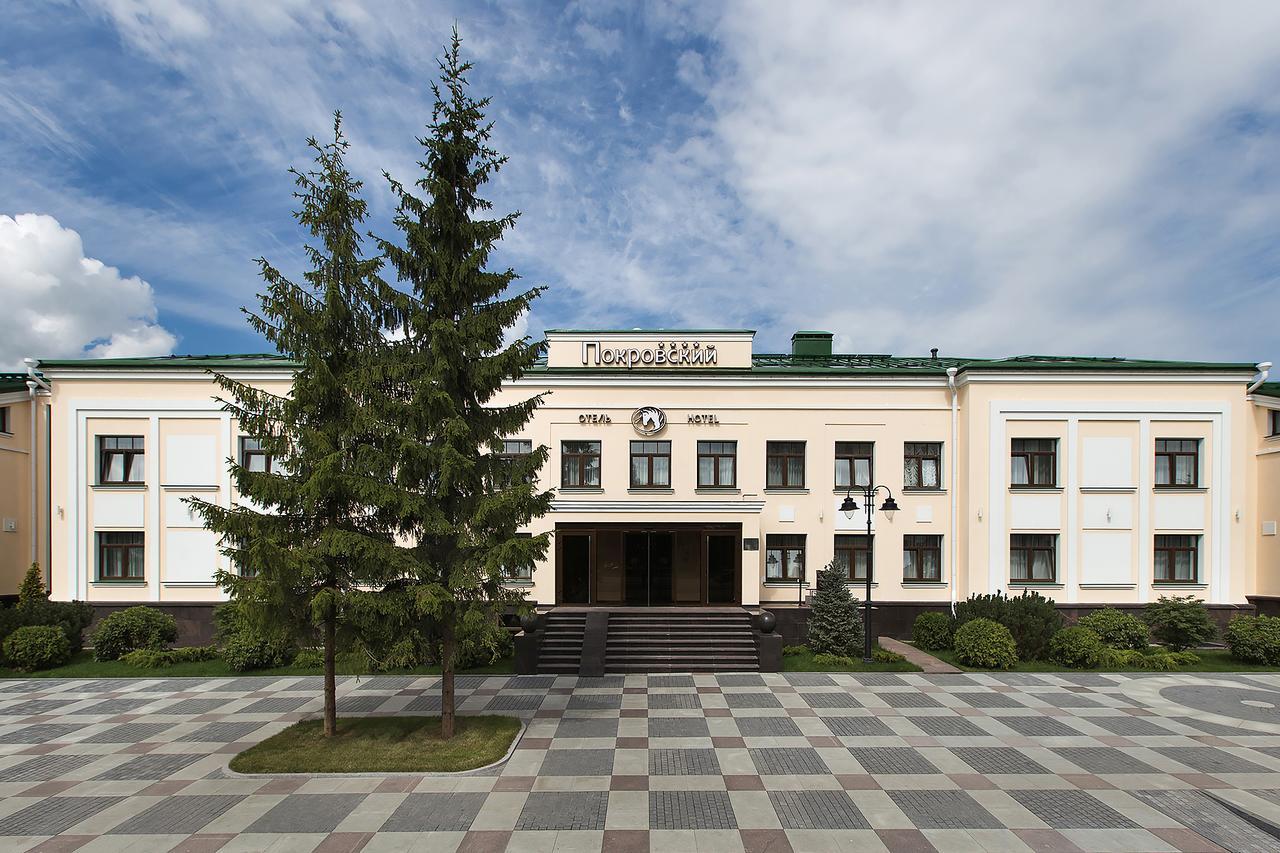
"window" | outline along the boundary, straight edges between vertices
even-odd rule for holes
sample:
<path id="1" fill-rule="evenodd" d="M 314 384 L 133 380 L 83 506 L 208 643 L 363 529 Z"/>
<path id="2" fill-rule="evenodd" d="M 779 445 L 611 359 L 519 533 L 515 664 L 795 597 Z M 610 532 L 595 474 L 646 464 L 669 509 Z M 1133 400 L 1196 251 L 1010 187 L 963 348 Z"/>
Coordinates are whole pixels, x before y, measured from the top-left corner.
<path id="1" fill-rule="evenodd" d="M 261 439 L 249 437 L 240 437 L 240 463 L 241 467 L 252 472 L 272 472 L 274 468 L 272 455 L 267 452 Z"/>
<path id="2" fill-rule="evenodd" d="M 1198 484 L 1200 442 L 1196 439 L 1157 439 L 1155 451 L 1155 483 L 1157 487 L 1195 488 Z"/>
<path id="3" fill-rule="evenodd" d="M 98 440 L 99 444 L 99 483 L 106 484 L 144 483 L 144 438 L 140 436 L 100 436 Z"/>
<path id="4" fill-rule="evenodd" d="M 909 442 L 904 444 L 904 489 L 941 489 L 941 462 L 942 444 L 938 442 Z"/>
<path id="5" fill-rule="evenodd" d="M 494 479 L 504 485 L 511 485 L 514 481 L 514 477 L 511 472 L 514 464 L 524 457 L 532 454 L 532 441 L 524 439 L 511 439 L 502 441 L 502 450 L 497 456 L 498 472 L 494 474 Z"/>
<path id="6" fill-rule="evenodd" d="M 1056 459 L 1057 439 L 1012 439 L 1012 473 L 1011 482 L 1013 486 L 1028 487 L 1057 487 L 1057 468 Z"/>
<path id="7" fill-rule="evenodd" d="M 562 488 L 599 488 L 601 483 L 601 443 L 597 441 L 563 441 L 561 449 L 562 477 Z"/>
<path id="8" fill-rule="evenodd" d="M 10 411 L 10 407 L 4 406 L 6 407 L 0 407 L 0 433 L 11 433 Z"/>
<path id="9" fill-rule="evenodd" d="M 941 582 L 942 548 L 942 535 L 904 535 L 903 540 L 903 582 Z"/>
<path id="10" fill-rule="evenodd" d="M 670 487 L 671 441 L 631 441 L 631 476 L 630 483 L 633 488 L 663 488 Z"/>
<path id="11" fill-rule="evenodd" d="M 862 535 L 836 535 L 835 540 L 835 551 L 834 564 L 844 570 L 849 581 L 865 582 L 872 567 L 872 549 L 873 537 Z"/>
<path id="12" fill-rule="evenodd" d="M 1012 581 L 1037 582 L 1052 582 L 1056 580 L 1056 564 L 1057 534 L 1012 534 L 1010 546 L 1010 576 Z"/>
<path id="13" fill-rule="evenodd" d="M 865 488 L 871 486 L 873 474 L 873 454 L 874 444 L 870 442 L 835 442 L 835 484 L 838 489 L 847 489 L 852 486 Z"/>
<path id="14" fill-rule="evenodd" d="M 698 470 L 697 485 L 701 488 L 717 488 L 734 487 L 736 483 L 736 441 L 697 441 L 697 460 Z"/>
<path id="15" fill-rule="evenodd" d="M 766 487 L 778 489 L 804 489 L 805 443 L 792 441 L 768 441 L 767 445 L 766 474 Z"/>
<path id="16" fill-rule="evenodd" d="M 504 565 L 502 569 L 503 581 L 513 583 L 532 583 L 532 563 L 527 565 L 516 567 L 509 567 Z M 526 539 L 531 538 L 532 533 L 515 533 L 516 537 Z"/>
<path id="17" fill-rule="evenodd" d="M 99 550 L 99 581 L 139 581 L 144 579 L 144 534 L 140 532 L 104 532 L 98 534 Z"/>
<path id="18" fill-rule="evenodd" d="M 805 534 L 769 534 L 766 538 L 766 581 L 785 582 L 799 582 L 804 576 L 805 544 Z"/>
<path id="19" fill-rule="evenodd" d="M 1159 583 L 1198 583 L 1198 557 L 1201 536 L 1196 535 L 1156 535 L 1154 555 L 1154 582 Z"/>
<path id="20" fill-rule="evenodd" d="M 1269 436 L 1280 436 L 1280 409 L 1268 411 L 1269 419 Z"/>

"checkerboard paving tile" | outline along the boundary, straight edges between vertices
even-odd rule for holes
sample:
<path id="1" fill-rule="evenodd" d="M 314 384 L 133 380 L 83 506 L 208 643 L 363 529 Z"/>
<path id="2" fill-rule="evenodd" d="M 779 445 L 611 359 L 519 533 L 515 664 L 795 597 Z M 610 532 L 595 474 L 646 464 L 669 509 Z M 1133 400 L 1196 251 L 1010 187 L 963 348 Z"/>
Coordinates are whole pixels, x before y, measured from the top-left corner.
<path id="1" fill-rule="evenodd" d="M 1071 849 L 1271 850 L 1275 843 L 1208 796 L 1232 794 L 1280 807 L 1280 728 L 1243 697 L 1280 694 L 1280 674 L 1034 674 L 757 673 L 719 675 L 674 673 L 581 679 L 574 676 L 463 676 L 457 682 L 464 713 L 511 713 L 529 725 L 509 763 L 465 776 L 238 777 L 225 770 L 231 752 L 320 711 L 319 677 L 113 680 L 0 680 L 0 849 L 28 849 L 47 837 L 51 849 L 210 850 L 512 850 L 794 849 Z M 380 676 L 339 680 L 340 714 L 438 712 L 437 676 Z"/>

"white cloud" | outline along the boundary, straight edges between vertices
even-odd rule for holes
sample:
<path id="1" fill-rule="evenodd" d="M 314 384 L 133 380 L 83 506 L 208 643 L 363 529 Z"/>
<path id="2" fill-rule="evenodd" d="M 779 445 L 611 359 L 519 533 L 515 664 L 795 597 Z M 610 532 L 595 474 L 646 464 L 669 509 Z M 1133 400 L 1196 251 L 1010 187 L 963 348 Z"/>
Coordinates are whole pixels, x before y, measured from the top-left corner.
<path id="1" fill-rule="evenodd" d="M 13 217 L 0 215 L 0 303 L 5 307 L 0 315 L 0 368 L 16 369 L 23 357 L 119 357 L 168 354 L 176 342 L 174 335 L 158 324 L 154 295 L 149 284 L 139 278 L 122 276 L 119 270 L 86 255 L 79 235 L 48 215 L 22 214 Z"/>

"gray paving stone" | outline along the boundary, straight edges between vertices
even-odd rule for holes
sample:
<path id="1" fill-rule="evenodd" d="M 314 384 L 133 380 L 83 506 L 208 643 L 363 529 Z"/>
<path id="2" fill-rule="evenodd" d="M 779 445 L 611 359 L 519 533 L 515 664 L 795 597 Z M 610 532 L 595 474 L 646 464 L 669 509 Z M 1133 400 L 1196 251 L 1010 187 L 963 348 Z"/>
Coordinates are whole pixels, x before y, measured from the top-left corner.
<path id="1" fill-rule="evenodd" d="M 1065 672 L 1056 674 L 1061 681 L 1077 686 L 1092 687 L 1114 687 L 1116 683 L 1113 679 L 1098 673 L 1075 673 Z"/>
<path id="2" fill-rule="evenodd" d="M 182 678 L 178 679 L 165 679 L 143 683 L 134 688 L 137 692 L 156 693 L 169 693 L 191 691 L 205 688 L 209 683 L 209 679 L 199 678 Z"/>
<path id="3" fill-rule="evenodd" d="M 881 692 L 876 695 L 891 707 L 900 708 L 942 707 L 941 703 L 928 694 L 911 691 L 907 692 Z"/>
<path id="4" fill-rule="evenodd" d="M 203 754 L 174 753 L 152 753 L 138 756 L 106 770 L 93 778 L 96 780 L 161 780 L 204 758 Z"/>
<path id="5" fill-rule="evenodd" d="M 814 790 L 810 791 L 772 791 L 769 796 L 782 827 L 788 829 L 838 830 L 843 829 L 869 829 L 870 825 L 845 791 Z"/>
<path id="6" fill-rule="evenodd" d="M 705 718 L 681 717 L 649 717 L 647 721 L 648 727 L 648 737 L 653 738 L 683 738 L 710 737 L 709 727 Z M 739 729 L 741 729 L 741 719 L 738 719 Z"/>
<path id="7" fill-rule="evenodd" d="M 154 806 L 132 817 L 110 830 L 110 834 L 144 835 L 149 834 L 189 834 L 196 833 L 244 799 L 243 795 L 179 795 L 162 800 Z"/>
<path id="8" fill-rule="evenodd" d="M 619 722 L 617 718 L 602 718 L 598 717 L 582 718 L 567 717 L 561 719 L 555 733 L 555 738 L 616 738 L 618 734 Z"/>
<path id="9" fill-rule="evenodd" d="M 510 676 L 455 675 L 455 689 L 459 691 L 472 691 L 479 688 L 495 689 L 495 690 L 504 688 L 510 680 Z"/>
<path id="10" fill-rule="evenodd" d="M 607 689 L 622 688 L 626 682 L 623 675 L 607 675 L 596 677 L 579 677 L 576 682 L 575 687 L 578 689 Z"/>
<path id="11" fill-rule="evenodd" d="M 991 675 L 1003 685 L 1014 686 L 1041 686 L 1048 683 L 1043 677 L 1024 673 L 1000 673 Z"/>
<path id="12" fill-rule="evenodd" d="M 849 752 L 868 773 L 873 775 L 886 774 L 937 774 L 941 771 L 912 747 L 850 747 Z"/>
<path id="13" fill-rule="evenodd" d="M 677 749 L 663 748 L 649 750 L 649 775 L 660 776 L 721 775 L 720 766 L 714 749 Z"/>
<path id="14" fill-rule="evenodd" d="M 682 675 L 650 674 L 647 679 L 647 688 L 691 688 L 695 686 L 695 681 L 691 675 Z"/>
<path id="15" fill-rule="evenodd" d="M 317 697 L 307 696 L 274 696 L 260 699 L 236 711 L 237 714 L 275 714 L 286 713 L 298 710 Z M 189 711 L 183 713 L 204 713 L 199 711 Z M 187 700 L 191 701 L 206 701 L 204 700 Z"/>
<path id="16" fill-rule="evenodd" d="M 808 747 L 769 747 L 748 749 L 748 753 L 759 775 L 828 775 L 831 771 L 815 750 Z"/>
<path id="17" fill-rule="evenodd" d="M 1172 818 L 1223 848 L 1234 853 L 1274 853 L 1280 843 L 1275 837 L 1264 832 L 1215 800 L 1198 791 L 1176 790 L 1141 790 L 1129 792 L 1132 796 Z"/>
<path id="18" fill-rule="evenodd" d="M 131 712 L 156 702 L 156 698 L 153 696 L 140 698 L 128 697 L 111 698 L 79 709 L 66 711 L 68 715 L 77 716 L 102 715 L 113 715 Z"/>
<path id="19" fill-rule="evenodd" d="M 544 697 L 540 694 L 520 694 L 502 693 L 493 697 L 487 704 L 484 710 L 493 711 L 535 711 L 540 708 Z"/>
<path id="20" fill-rule="evenodd" d="M 877 717 L 847 716 L 821 716 L 821 720 L 835 735 L 847 737 L 870 737 L 893 736 L 894 732 L 890 727 Z"/>
<path id="21" fill-rule="evenodd" d="M 1029 694 L 1052 707 L 1059 708 L 1102 707 L 1101 703 L 1084 694 L 1066 691 L 1061 692 L 1048 692 Z"/>
<path id="22" fill-rule="evenodd" d="M 789 685 L 796 687 L 832 687 L 837 686 L 835 680 L 828 675 L 821 673 L 811 673 L 797 672 L 795 673 L 785 673 L 784 678 Z"/>
<path id="23" fill-rule="evenodd" d="M 765 682 L 762 676 L 756 674 L 742 673 L 720 674 L 716 676 L 717 683 L 722 687 L 761 687 L 765 686 Z"/>
<path id="24" fill-rule="evenodd" d="M 488 796 L 482 792 L 465 793 L 453 792 L 449 793 L 410 793 L 380 828 L 379 832 L 457 832 L 469 830 Z"/>
<path id="25" fill-rule="evenodd" d="M 526 800 L 515 826 L 516 830 L 548 830 L 563 831 L 586 830 L 604 830 L 609 796 L 607 792 L 599 791 L 583 792 L 535 792 L 530 794 Z"/>
<path id="26" fill-rule="evenodd" d="M 909 683 L 900 676 L 890 673 L 853 673 L 851 676 L 852 680 L 861 685 L 877 687 L 905 686 Z"/>
<path id="27" fill-rule="evenodd" d="M 354 689 L 358 691 L 377 691 L 393 693 L 410 688 L 418 680 L 418 676 L 377 676 L 368 678 L 362 678 Z"/>
<path id="28" fill-rule="evenodd" d="M 370 713 L 378 710 L 395 697 L 384 694 L 373 693 L 362 695 L 345 694 L 337 696 L 337 708 L 339 714 L 348 713 Z"/>
<path id="29" fill-rule="evenodd" d="M 1201 772 L 1213 774 L 1228 773 L 1274 773 L 1275 771 L 1221 749 L 1209 746 L 1167 746 L 1153 748 L 1160 754 Z"/>
<path id="30" fill-rule="evenodd" d="M 570 710 L 611 710 L 621 708 L 622 696 L 618 694 L 580 694 L 576 693 L 570 697 L 567 707 Z"/>
<path id="31" fill-rule="evenodd" d="M 548 749 L 538 772 L 540 776 L 608 776 L 612 774 L 615 752 L 611 749 Z"/>
<path id="32" fill-rule="evenodd" d="M 555 685 L 556 675 L 516 675 L 508 682 L 507 689 L 516 690 L 547 690 Z"/>
<path id="33" fill-rule="evenodd" d="M 1137 824 L 1103 803 L 1086 791 L 1074 790 L 1011 790 L 1006 792 L 1041 820 L 1054 829 L 1122 829 L 1137 828 Z"/>
<path id="34" fill-rule="evenodd" d="M 982 737 L 991 736 L 988 732 L 963 717 L 955 716 L 920 716 L 907 718 L 915 726 L 927 735 L 938 737 Z"/>
<path id="35" fill-rule="evenodd" d="M 650 814 L 649 825 L 652 830 L 737 829 L 737 822 L 728 793 L 723 791 L 649 791 Z"/>
<path id="36" fill-rule="evenodd" d="M 158 740 L 161 734 L 172 730 L 173 725 L 165 723 L 152 723 L 132 722 L 113 726 L 84 738 L 82 742 L 104 744 L 122 743 L 131 744 Z"/>
<path id="37" fill-rule="evenodd" d="M 892 790 L 887 793 L 897 806 L 918 829 L 1003 829 L 1004 825 L 964 791 L 946 790 Z"/>
<path id="38" fill-rule="evenodd" d="M 832 692 L 803 692 L 799 694 L 811 708 L 855 708 L 862 707 L 862 703 L 848 693 L 830 691 Z"/>
<path id="39" fill-rule="evenodd" d="M 777 697 L 772 692 L 735 692 L 723 694 L 728 708 L 733 709 L 754 709 L 783 707 Z"/>
<path id="40" fill-rule="evenodd" d="M 331 833 L 365 798 L 366 794 L 291 794 L 252 823 L 245 831 L 249 833 Z"/>
<path id="41" fill-rule="evenodd" d="M 1225 737 L 1258 736 L 1257 731 L 1234 726 L 1230 726 L 1210 721 L 1192 717 L 1172 717 L 1166 719 L 1209 734 Z"/>
<path id="42" fill-rule="evenodd" d="M 1013 708 L 1024 707 L 1024 703 L 1013 698 L 1010 694 L 992 691 L 988 692 L 970 691 L 952 693 L 952 695 L 971 706 L 978 708 Z"/>
<path id="43" fill-rule="evenodd" d="M 951 752 L 961 759 L 978 773 L 986 775 L 997 774 L 1044 774 L 1050 772 L 1037 762 L 1029 758 L 1017 749 L 1006 747 L 951 747 Z"/>
<path id="44" fill-rule="evenodd" d="M 86 755 L 49 754 L 40 756 L 0 769 L 0 782 L 40 782 L 58 779 L 61 775 L 73 772 L 97 760 L 100 756 Z"/>
<path id="45" fill-rule="evenodd" d="M 428 694 L 424 693 L 413 698 L 404 706 L 403 711 L 413 713 L 424 713 L 430 715 L 440 714 L 442 705 L 442 701 L 439 694 Z"/>
<path id="46" fill-rule="evenodd" d="M 778 716 L 770 717 L 735 717 L 734 721 L 737 726 L 740 735 L 744 737 L 799 737 L 803 735 L 798 725 L 790 718 Z"/>
<path id="47" fill-rule="evenodd" d="M 63 740 L 83 730 L 84 725 L 74 724 L 42 723 L 26 726 L 0 735 L 0 744 L 37 744 Z"/>
<path id="48" fill-rule="evenodd" d="M 154 710 L 150 713 L 161 715 L 198 715 L 227 709 L 236 699 L 229 697 L 219 698 L 190 698 L 177 701 Z M 264 701 L 276 701 L 274 700 L 260 700 Z"/>
<path id="49" fill-rule="evenodd" d="M 117 796 L 98 796 L 90 797 L 61 796 L 49 797 L 24 808 L 0 820 L 0 836 L 50 836 L 59 834 L 125 799 Z"/>
<path id="50" fill-rule="evenodd" d="M 1117 748 L 1100 746 L 1098 747 L 1053 747 L 1053 752 L 1080 767 L 1088 773 L 1105 774 L 1159 773 L 1154 767 Z"/>
<path id="51" fill-rule="evenodd" d="M 53 713 L 71 704 L 72 700 L 31 699 L 14 703 L 0 709 L 0 717 L 8 716 L 19 717 Z"/>
<path id="52" fill-rule="evenodd" d="M 949 687 L 970 686 L 977 683 L 974 678 L 966 674 L 952 673 L 936 673 L 934 674 L 927 674 L 923 676 L 928 682 L 937 686 Z"/>
<path id="53" fill-rule="evenodd" d="M 697 693 L 648 693 L 647 698 L 648 709 L 662 710 L 681 709 L 701 709 L 701 703 Z"/>
<path id="54" fill-rule="evenodd" d="M 992 717 L 1001 724 L 1024 736 L 1031 737 L 1078 737 L 1082 735 L 1080 731 L 1053 717 L 1033 714 L 1029 715 L 1003 715 Z"/>
<path id="55" fill-rule="evenodd" d="M 284 681 L 281 676 L 248 676 L 226 680 L 218 680 L 211 685 L 209 692 L 226 693 L 236 695 L 241 695 L 266 689 Z"/>
<path id="56" fill-rule="evenodd" d="M 1208 713 L 1244 720 L 1274 724 L 1277 720 L 1275 708 L 1280 707 L 1280 690 L 1203 684 L 1176 684 L 1162 688 L 1160 694 L 1163 698 L 1189 708 Z"/>
<path id="57" fill-rule="evenodd" d="M 1132 737 L 1151 736 L 1167 736 L 1173 734 L 1171 730 L 1155 723 L 1146 718 L 1125 714 L 1114 716 L 1090 716 L 1086 718 L 1087 722 L 1118 736 Z"/>
<path id="58" fill-rule="evenodd" d="M 175 739 L 180 742 L 230 743 L 241 740 L 261 728 L 264 723 L 256 722 L 213 722 Z"/>

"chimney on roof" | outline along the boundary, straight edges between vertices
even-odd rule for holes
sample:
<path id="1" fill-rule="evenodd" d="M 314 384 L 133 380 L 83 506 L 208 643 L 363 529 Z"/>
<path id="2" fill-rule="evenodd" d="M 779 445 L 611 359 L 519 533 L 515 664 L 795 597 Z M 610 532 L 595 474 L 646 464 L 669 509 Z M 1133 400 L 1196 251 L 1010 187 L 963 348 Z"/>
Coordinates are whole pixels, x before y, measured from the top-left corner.
<path id="1" fill-rule="evenodd" d="M 792 356 L 828 357 L 832 355 L 832 344 L 833 334 L 825 331 L 798 331 L 792 334 Z"/>
<path id="2" fill-rule="evenodd" d="M 937 360 L 938 356 L 939 350 L 938 348 L 931 348 L 930 353 L 931 351 L 931 359 Z"/>

